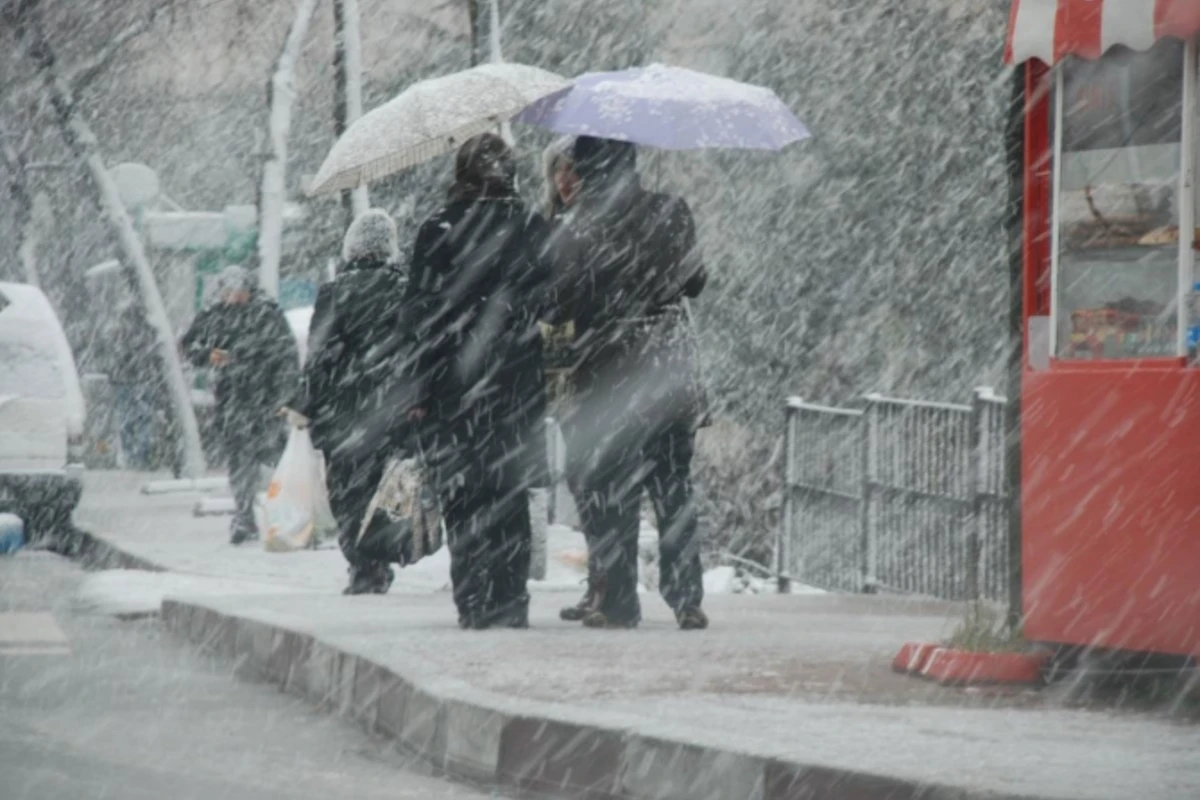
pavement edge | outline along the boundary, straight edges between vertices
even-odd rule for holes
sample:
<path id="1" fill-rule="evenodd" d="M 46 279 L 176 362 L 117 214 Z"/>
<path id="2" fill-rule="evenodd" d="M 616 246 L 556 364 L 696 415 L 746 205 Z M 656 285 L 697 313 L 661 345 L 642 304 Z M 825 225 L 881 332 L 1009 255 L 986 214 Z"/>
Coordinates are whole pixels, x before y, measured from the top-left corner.
<path id="1" fill-rule="evenodd" d="M 669 737 L 560 719 L 522 710 L 519 703 L 490 704 L 480 696 L 404 676 L 363 656 L 337 648 L 307 633 L 213 609 L 199 603 L 169 598 L 162 601 L 161 618 L 168 630 L 215 656 L 234 661 L 238 676 L 269 681 L 357 724 L 373 734 L 393 738 L 401 748 L 451 777 L 501 788 L 525 796 L 567 797 L 588 800 L 723 800 L 734 797 L 756 800 L 984 800 L 1007 800 L 999 796 L 828 767 L 808 765 L 677 740 Z"/>
<path id="2" fill-rule="evenodd" d="M 167 567 L 128 552 L 112 544 L 103 538 L 76 526 L 70 533 L 70 542 L 64 551 L 55 550 L 76 561 L 89 570 L 130 569 L 154 572 L 167 572 Z"/>

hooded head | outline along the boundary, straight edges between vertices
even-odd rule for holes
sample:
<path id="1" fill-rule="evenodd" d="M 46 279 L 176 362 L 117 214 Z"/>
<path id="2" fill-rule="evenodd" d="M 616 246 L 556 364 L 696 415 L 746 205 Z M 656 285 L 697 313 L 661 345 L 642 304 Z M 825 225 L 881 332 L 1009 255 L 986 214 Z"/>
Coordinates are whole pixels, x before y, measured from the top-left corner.
<path id="1" fill-rule="evenodd" d="M 455 162 L 455 180 L 449 194 L 451 200 L 474 200 L 484 198 L 504 198 L 516 196 L 516 166 L 510 147 L 498 136 L 491 133 L 484 133 L 467 140 L 458 151 Z"/>
<path id="2" fill-rule="evenodd" d="M 561 137 L 553 142 L 543 151 L 542 162 L 544 181 L 543 209 L 547 217 L 552 218 L 564 208 L 566 204 L 563 199 L 568 176 L 573 181 L 577 182 L 573 167 L 572 152 L 576 138 L 570 135 Z"/>
<path id="3" fill-rule="evenodd" d="M 391 216 L 381 209 L 373 208 L 365 212 L 355 219 L 348 229 L 343 242 L 342 258 L 345 263 L 362 262 L 375 262 L 381 264 L 395 264 L 399 259 L 397 227 Z"/>
<path id="4" fill-rule="evenodd" d="M 589 194 L 606 191 L 614 186 L 637 183 L 637 166 L 636 147 L 632 143 L 589 136 L 579 136 L 573 145 L 572 156 L 575 171 L 582 182 L 582 190 Z"/>
<path id="5" fill-rule="evenodd" d="M 236 265 L 230 265 L 220 272 L 217 278 L 217 297 L 219 302 L 226 304 L 242 304 L 248 300 L 254 288 L 254 279 L 252 274 L 242 266 Z"/>

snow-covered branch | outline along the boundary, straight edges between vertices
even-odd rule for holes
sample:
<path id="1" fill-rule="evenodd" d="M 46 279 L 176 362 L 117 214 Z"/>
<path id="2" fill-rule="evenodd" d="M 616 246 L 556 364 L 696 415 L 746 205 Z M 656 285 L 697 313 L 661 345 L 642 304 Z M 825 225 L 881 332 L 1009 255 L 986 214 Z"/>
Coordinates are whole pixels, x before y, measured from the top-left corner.
<path id="1" fill-rule="evenodd" d="M 101 206 L 113 228 L 127 263 L 132 267 L 149 321 L 156 331 L 160 359 L 176 419 L 183 437 L 184 474 L 190 478 L 204 474 L 205 466 L 199 429 L 177 350 L 171 324 L 143 245 L 120 198 L 117 186 L 103 159 L 97 138 L 78 108 L 72 87 L 58 72 L 52 48 L 46 38 L 38 17 L 37 0 L 23 0 L 20 35 L 29 42 L 25 52 L 33 61 L 67 144 L 88 170 L 98 195 Z"/>
<path id="2" fill-rule="evenodd" d="M 66 81 L 76 93 L 82 91 L 108 66 L 117 54 L 123 52 L 130 42 L 148 31 L 152 26 L 160 13 L 168 8 L 175 0 L 160 0 L 143 16 L 132 23 L 106 42 L 99 52 L 72 69 L 66 77 Z"/>
<path id="3" fill-rule="evenodd" d="M 340 137 L 349 126 L 362 116 L 362 76 L 361 29 L 359 9 L 357 0 L 334 0 L 335 30 L 335 79 L 336 83 L 335 114 L 335 135 Z M 351 220 L 365 212 L 370 206 L 367 187 L 361 186 L 348 193 Z"/>
<path id="4" fill-rule="evenodd" d="M 6 126 L 0 123 L 0 157 L 9 175 L 9 191 L 14 203 L 14 216 L 20 231 L 21 240 L 17 249 L 22 265 L 26 282 L 35 286 L 40 286 L 40 271 L 37 265 L 37 234 L 33 212 L 34 200 L 29 190 L 26 175 L 29 168 L 7 134 Z"/>
<path id="5" fill-rule="evenodd" d="M 260 185 L 258 251 L 259 284 L 272 297 L 278 296 L 284 206 L 286 195 L 287 144 L 290 131 L 292 106 L 295 98 L 295 66 L 318 0 L 300 0 L 295 15 L 268 86 L 268 151 L 263 164 Z"/>

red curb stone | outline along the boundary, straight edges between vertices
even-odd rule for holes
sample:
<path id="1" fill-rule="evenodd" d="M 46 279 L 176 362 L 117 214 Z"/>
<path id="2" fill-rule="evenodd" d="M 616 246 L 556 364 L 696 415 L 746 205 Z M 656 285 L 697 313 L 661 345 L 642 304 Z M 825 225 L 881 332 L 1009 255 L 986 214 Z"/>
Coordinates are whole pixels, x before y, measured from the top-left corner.
<path id="1" fill-rule="evenodd" d="M 930 657 L 921 675 L 944 685 L 966 686 L 1003 684 L 1014 685 L 1041 685 L 1043 681 L 1042 671 L 1051 656 L 1047 653 L 993 653 L 965 651 L 948 648 L 938 648 Z"/>
<path id="2" fill-rule="evenodd" d="M 902 646 L 892 662 L 892 668 L 894 672 L 906 674 L 922 673 L 933 653 L 939 648 L 939 644 L 931 643 L 909 642 Z"/>

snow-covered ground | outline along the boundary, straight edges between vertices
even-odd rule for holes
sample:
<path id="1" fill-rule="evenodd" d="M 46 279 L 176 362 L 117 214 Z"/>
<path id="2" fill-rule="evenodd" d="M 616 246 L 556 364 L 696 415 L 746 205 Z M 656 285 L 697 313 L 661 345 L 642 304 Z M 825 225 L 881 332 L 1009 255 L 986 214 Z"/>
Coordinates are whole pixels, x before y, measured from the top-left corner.
<path id="1" fill-rule="evenodd" d="M 135 570 L 108 570 L 95 573 L 85 579 L 75 599 L 80 607 L 100 614 L 126 616 L 157 613 L 165 597 L 201 598 L 242 595 L 250 596 L 327 591 L 345 574 L 345 562 L 333 543 L 324 543 L 319 550 L 300 553 L 261 553 L 228 547 L 227 558 L 238 567 L 219 571 L 216 564 L 186 571 L 147 572 Z M 529 582 L 532 592 L 583 592 L 586 575 L 587 548 L 582 533 L 564 525 L 548 526 L 546 578 Z M 398 570 L 392 591 L 398 593 L 429 593 L 449 590 L 449 551 L 445 548 L 414 565 Z M 720 566 L 706 571 L 704 578 L 705 594 L 757 593 L 774 591 L 774 585 L 761 578 L 745 576 L 732 567 Z M 639 579 L 641 592 L 657 591 L 657 530 L 644 523 L 640 537 Z M 249 567 L 257 561 L 275 568 L 261 571 Z M 793 587 L 794 593 L 821 592 L 809 587 Z M 292 559 L 294 572 L 287 570 L 287 559 Z M 315 581 L 317 575 L 327 576 L 328 580 Z"/>

